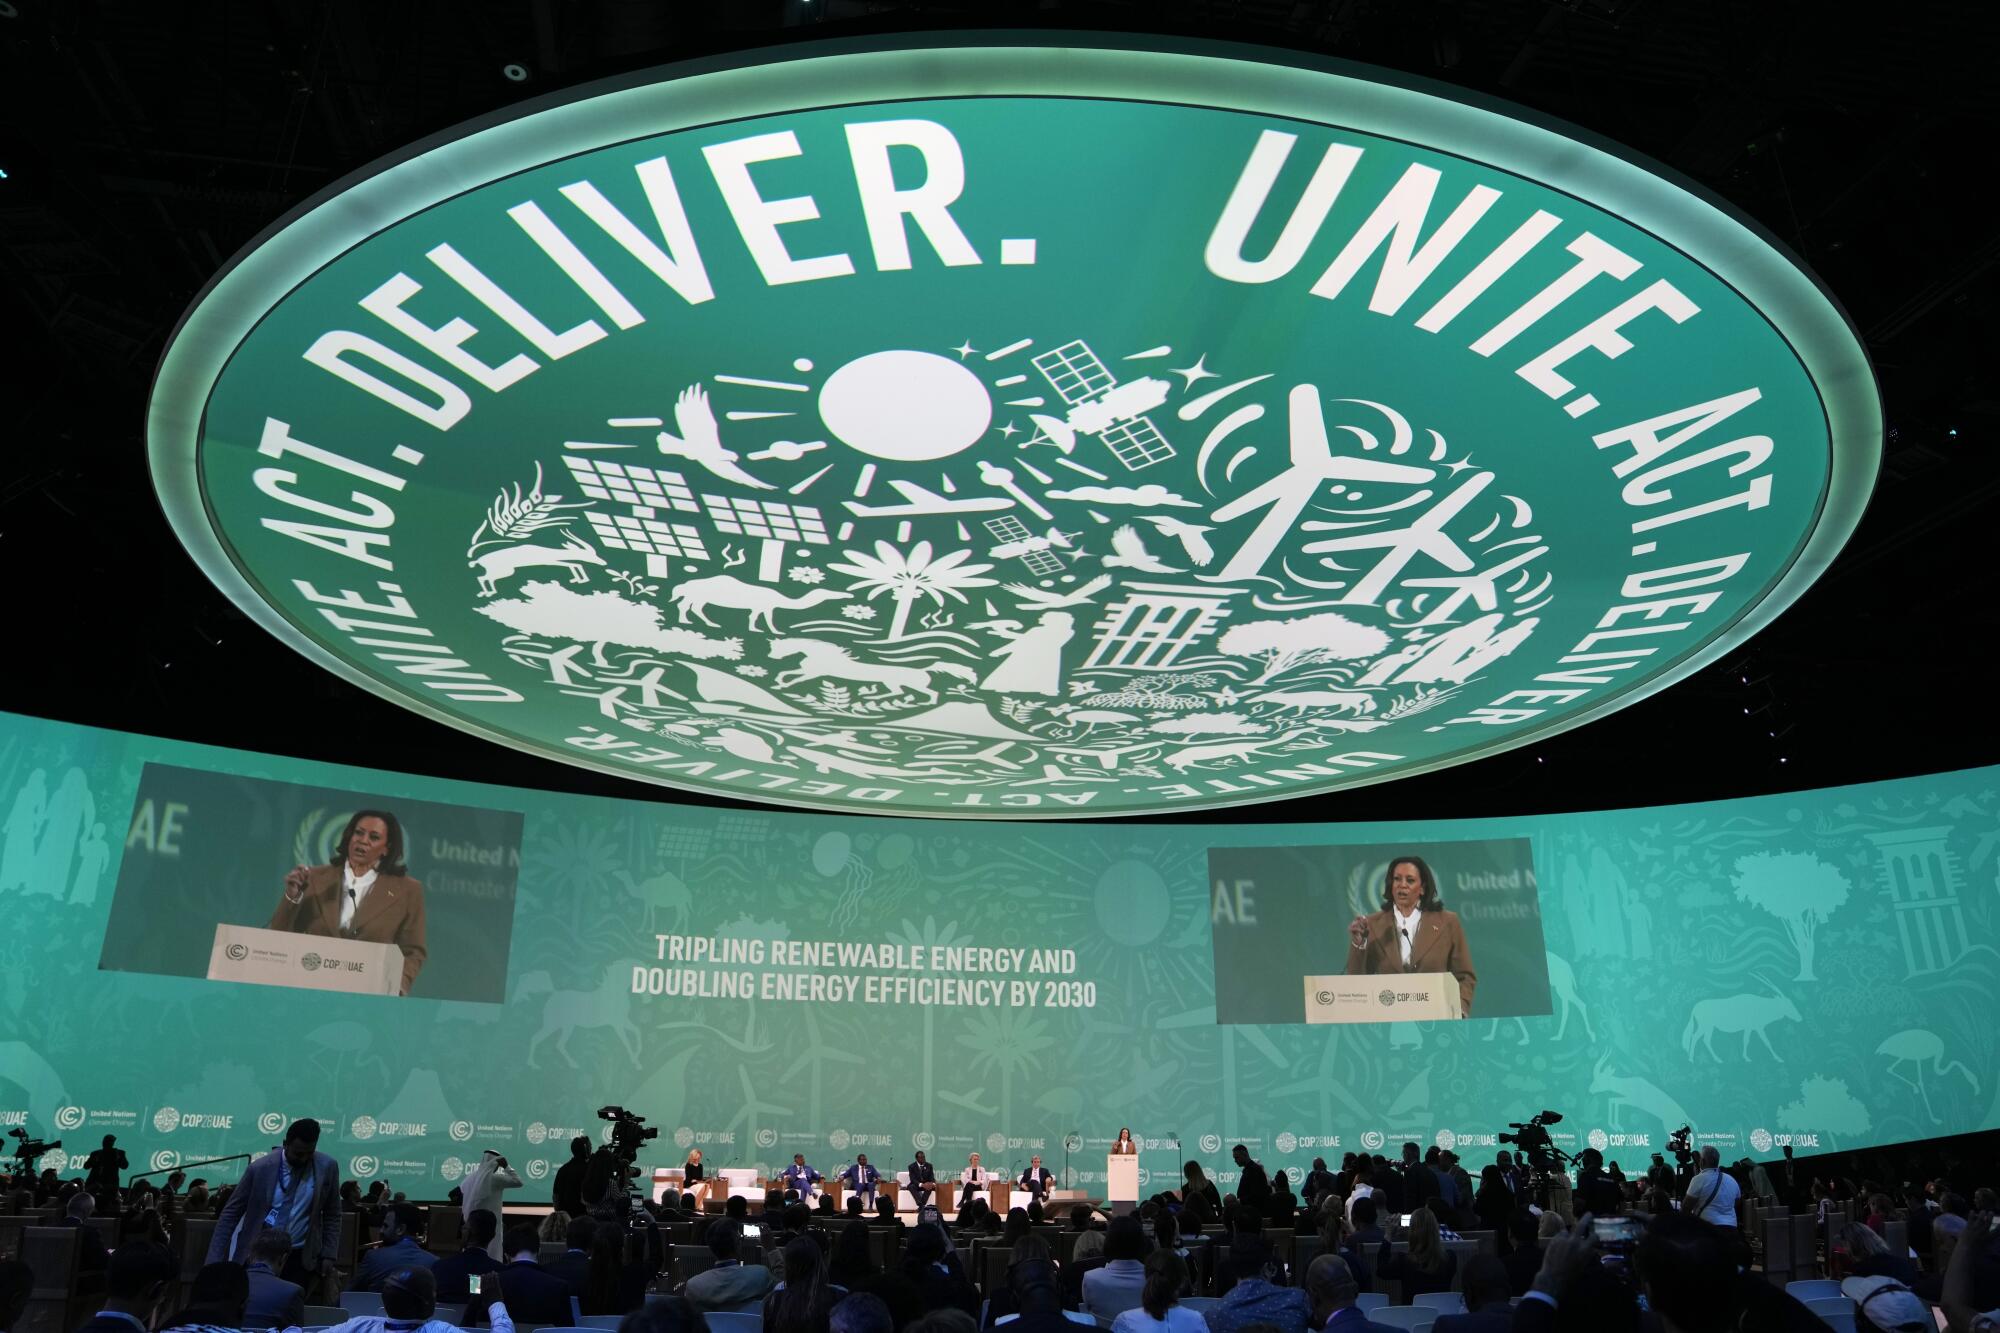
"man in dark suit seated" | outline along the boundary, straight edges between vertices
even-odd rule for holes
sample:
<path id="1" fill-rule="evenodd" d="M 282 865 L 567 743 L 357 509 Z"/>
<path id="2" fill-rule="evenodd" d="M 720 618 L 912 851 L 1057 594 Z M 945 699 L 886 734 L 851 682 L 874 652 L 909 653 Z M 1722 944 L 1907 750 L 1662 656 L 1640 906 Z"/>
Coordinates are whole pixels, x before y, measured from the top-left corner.
<path id="1" fill-rule="evenodd" d="M 243 1320 L 243 1327 L 259 1329 L 296 1327 L 304 1324 L 303 1287 L 278 1276 L 290 1255 L 290 1236 L 281 1229 L 269 1228 L 259 1233 L 251 1248 L 251 1262 L 245 1267 L 250 1290 Z"/>
<path id="2" fill-rule="evenodd" d="M 510 1259 L 482 1284 L 482 1293 L 468 1304 L 464 1321 L 467 1325 L 488 1323 L 488 1306 L 501 1300 L 513 1322 L 574 1327 L 575 1319 L 569 1288 L 562 1279 L 543 1270 L 538 1263 L 540 1236 L 532 1224 L 510 1228 L 504 1235 L 503 1251 Z"/>
<path id="3" fill-rule="evenodd" d="M 75 1333 L 135 1333 L 134 1324 L 141 1330 L 150 1329 L 172 1283 L 177 1276 L 177 1264 L 166 1248 L 149 1242 L 135 1241 L 120 1245 L 111 1256 L 106 1271 L 106 1293 L 101 1310 L 80 1326 Z"/>
<path id="4" fill-rule="evenodd" d="M 437 1258 L 422 1247 L 418 1234 L 422 1225 L 422 1212 L 414 1205 L 406 1202 L 392 1204 L 385 1210 L 380 1231 L 380 1244 L 366 1251 L 360 1258 L 348 1290 L 378 1293 L 389 1274 L 403 1268 L 430 1268 Z"/>
<path id="5" fill-rule="evenodd" d="M 83 1273 L 101 1273 L 107 1268 L 108 1252 L 96 1228 L 89 1223 L 96 1210 L 96 1201 L 92 1193 L 79 1189 L 69 1200 L 63 1217 L 55 1220 L 52 1225 L 73 1228 L 78 1231 L 78 1272 Z"/>
<path id="6" fill-rule="evenodd" d="M 1515 1214 L 1510 1224 L 1510 1233 L 1514 1247 L 1502 1260 L 1509 1274 L 1510 1295 L 1522 1296 L 1530 1289 L 1543 1262 L 1543 1250 L 1539 1240 L 1539 1218 L 1523 1209 Z"/>
<path id="7" fill-rule="evenodd" d="M 1436 1322 L 1433 1333 L 1511 1333 L 1513 1316 L 1506 1268 L 1496 1256 L 1477 1254 L 1467 1259 L 1462 1268 L 1461 1279 L 1467 1313 L 1441 1316 Z"/>
<path id="8" fill-rule="evenodd" d="M 544 1271 L 562 1280 L 572 1295 L 580 1299 L 584 1296 L 588 1278 L 590 1248 L 595 1240 L 599 1223 L 588 1215 L 570 1219 L 565 1234 L 566 1252 L 544 1265 Z"/>
<path id="9" fill-rule="evenodd" d="M 1360 1293 L 1353 1274 L 1347 1263 L 1337 1255 L 1320 1254 L 1308 1265 L 1304 1283 L 1312 1305 L 1306 1328 L 1327 1333 L 1389 1333 L 1388 1327 L 1370 1320 L 1354 1305 Z"/>
<path id="10" fill-rule="evenodd" d="M 458 1254 L 438 1260 L 432 1267 L 438 1301 L 463 1304 L 471 1300 L 470 1280 L 474 1275 L 483 1276 L 498 1271 L 501 1266 L 487 1251 L 497 1231 L 497 1217 L 488 1209 L 473 1210 L 466 1220 L 464 1234 L 464 1249 Z M 287 1327 L 283 1323 L 273 1327 Z"/>
<path id="11" fill-rule="evenodd" d="M 1360 1292 L 1373 1291 L 1373 1256 L 1387 1237 L 1379 1223 L 1375 1196 L 1365 1196 L 1354 1201 L 1353 1212 L 1354 1230 L 1345 1238 L 1337 1252 L 1346 1264 Z"/>

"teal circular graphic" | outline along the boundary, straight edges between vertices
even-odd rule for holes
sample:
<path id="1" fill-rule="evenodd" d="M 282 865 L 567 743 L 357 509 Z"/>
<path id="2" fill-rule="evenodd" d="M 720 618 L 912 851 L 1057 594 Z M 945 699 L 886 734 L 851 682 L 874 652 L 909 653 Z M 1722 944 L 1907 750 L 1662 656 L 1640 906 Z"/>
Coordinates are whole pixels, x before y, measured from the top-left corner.
<path id="1" fill-rule="evenodd" d="M 149 424 L 155 483 L 182 540 L 232 598 L 315 661 L 417 711 L 558 761 L 745 800 L 928 816 L 1085 817 L 1285 799 L 1432 769 L 1518 746 L 1638 700 L 1722 655 L 1800 594 L 1854 528 L 1879 456 L 1880 405 L 1856 335 L 1808 273 L 1725 206 L 1575 131 L 1390 75 L 1235 48 L 1125 49 L 1014 37 L 788 50 L 748 64 L 657 71 L 536 103 L 427 142 L 310 202 L 233 263 L 193 308 L 164 356 Z M 822 873 L 872 874 L 850 847 L 821 843 Z"/>

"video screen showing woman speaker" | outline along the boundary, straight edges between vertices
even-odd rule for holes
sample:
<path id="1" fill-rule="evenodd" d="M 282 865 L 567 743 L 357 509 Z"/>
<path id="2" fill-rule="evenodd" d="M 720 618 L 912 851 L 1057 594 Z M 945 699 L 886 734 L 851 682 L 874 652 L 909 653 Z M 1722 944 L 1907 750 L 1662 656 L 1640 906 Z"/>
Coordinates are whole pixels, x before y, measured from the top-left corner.
<path id="1" fill-rule="evenodd" d="M 1446 843 L 1215 848 L 1210 850 L 1211 923 L 1219 1023 L 1393 1022 L 1544 1015 L 1550 1012 L 1548 971 L 1530 843 L 1523 838 Z"/>
<path id="2" fill-rule="evenodd" d="M 368 995 L 493 1002 L 504 1000 L 523 816 L 513 812 L 318 787 L 149 763 L 142 776 L 119 870 L 99 968 Z"/>

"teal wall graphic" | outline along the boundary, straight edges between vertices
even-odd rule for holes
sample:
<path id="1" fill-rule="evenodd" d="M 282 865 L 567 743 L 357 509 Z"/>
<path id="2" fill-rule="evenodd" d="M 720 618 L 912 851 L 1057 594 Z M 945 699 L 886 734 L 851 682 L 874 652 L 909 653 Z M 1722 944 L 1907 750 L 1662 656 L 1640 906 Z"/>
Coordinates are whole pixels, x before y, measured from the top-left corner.
<path id="1" fill-rule="evenodd" d="M 1405 1138 L 1485 1150 L 1505 1123 L 1547 1106 L 1567 1114 L 1557 1140 L 1642 1162 L 1683 1119 L 1727 1154 L 1842 1148 L 2000 1127 L 2000 1030 L 1985 1018 L 2000 987 L 2000 775 L 1991 769 L 1722 803 L 1508 819 L 1341 825 L 1006 825 L 717 810 L 489 787 L 310 763 L 0 714 L 0 1123 L 65 1138 L 65 1153 L 116 1132 L 138 1166 L 261 1149 L 290 1116 L 319 1116 L 346 1171 L 435 1197 L 488 1145 L 510 1153 L 539 1185 L 601 1104 L 624 1104 L 662 1128 L 646 1160 L 669 1165 L 695 1143 L 716 1163 L 774 1164 L 801 1150 L 823 1170 L 859 1150 L 900 1167 L 914 1143 L 949 1165 L 976 1149 L 1004 1165 L 1040 1152 L 1094 1184 L 1110 1135 L 1131 1124 L 1149 1177 L 1193 1156 L 1220 1170 L 1238 1139 L 1275 1167 Z M 419 983 L 405 1000 L 233 984 L 98 967 L 115 904 L 165 845 L 216 869 L 211 898 L 196 875 L 141 905 L 182 931 L 243 912 L 232 877 L 250 881 L 259 926 L 294 859 L 296 830 L 249 818 L 225 825 L 138 799 L 150 764 L 214 772 L 197 788 L 227 794 L 256 779 L 316 788 L 308 812 L 368 804 L 459 807 L 522 819 L 512 925 L 500 1002 L 439 998 Z M 1216 1023 L 1211 848 L 1360 847 L 1525 839 L 1536 876 L 1548 1000 L 1535 1013 L 1454 1023 L 1320 1027 Z M 442 892 L 432 902 L 434 951 L 456 901 Z M 1339 938 L 1348 915 L 1295 924 Z"/>

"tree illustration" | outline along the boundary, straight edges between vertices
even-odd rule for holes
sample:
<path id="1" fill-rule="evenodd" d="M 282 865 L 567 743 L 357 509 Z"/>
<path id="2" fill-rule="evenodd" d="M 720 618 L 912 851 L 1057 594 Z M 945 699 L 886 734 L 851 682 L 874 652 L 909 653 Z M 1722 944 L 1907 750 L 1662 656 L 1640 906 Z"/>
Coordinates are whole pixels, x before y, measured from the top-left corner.
<path id="1" fill-rule="evenodd" d="M 851 548 L 844 553 L 846 562 L 830 564 L 826 568 L 855 578 L 857 587 L 867 589 L 870 600 L 890 595 L 896 608 L 887 638 L 892 641 L 903 638 L 911 609 L 918 599 L 927 596 L 942 607 L 948 599 L 966 602 L 962 589 L 995 585 L 996 580 L 979 576 L 994 568 L 989 564 L 964 564 L 971 552 L 962 548 L 934 560 L 931 542 L 920 541 L 905 554 L 886 541 L 876 541 L 873 555 Z"/>
<path id="2" fill-rule="evenodd" d="M 1332 611 L 1288 619 L 1239 623 L 1226 631 L 1216 643 L 1220 652 L 1236 657 L 1264 658 L 1265 666 L 1257 681 L 1266 681 L 1290 669 L 1318 663 L 1369 658 L 1385 650 L 1390 642 L 1388 634 Z"/>
<path id="3" fill-rule="evenodd" d="M 1849 900 L 1850 882 L 1838 868 L 1809 853 L 1779 852 L 1750 854 L 1736 860 L 1733 878 L 1736 897 L 1778 917 L 1799 955 L 1799 969 L 1794 981 L 1813 981 L 1815 928 Z"/>
<path id="4" fill-rule="evenodd" d="M 1801 1084 L 1799 1100 L 1778 1107 L 1777 1121 L 1781 1128 L 1793 1133 L 1819 1133 L 1828 1136 L 1826 1147 L 1833 1148 L 1835 1136 L 1853 1136 L 1867 1133 L 1872 1128 L 1872 1119 L 1867 1107 L 1851 1094 L 1844 1080 L 1815 1074 Z"/>
<path id="5" fill-rule="evenodd" d="M 1048 1025 L 1042 1020 L 1022 1017 L 1016 1009 L 1004 1008 L 996 1011 L 979 1011 L 968 1021 L 968 1030 L 957 1037 L 957 1042 L 975 1052 L 970 1064 L 975 1071 L 998 1066 L 1001 1077 L 1002 1132 L 1011 1128 L 1011 1100 L 1013 1080 L 1017 1073 L 1027 1073 L 1034 1067 L 1032 1056 L 1057 1044 L 1057 1039 L 1048 1034 Z"/>
<path id="6" fill-rule="evenodd" d="M 477 612 L 521 633 L 591 643 L 597 666 L 609 666 L 603 652 L 609 643 L 700 659 L 736 660 L 742 655 L 740 638 L 714 639 L 690 630 L 660 625 L 661 611 L 615 591 L 579 593 L 560 583 L 541 581 L 525 584 L 522 597 L 493 600 L 475 608 Z"/>

